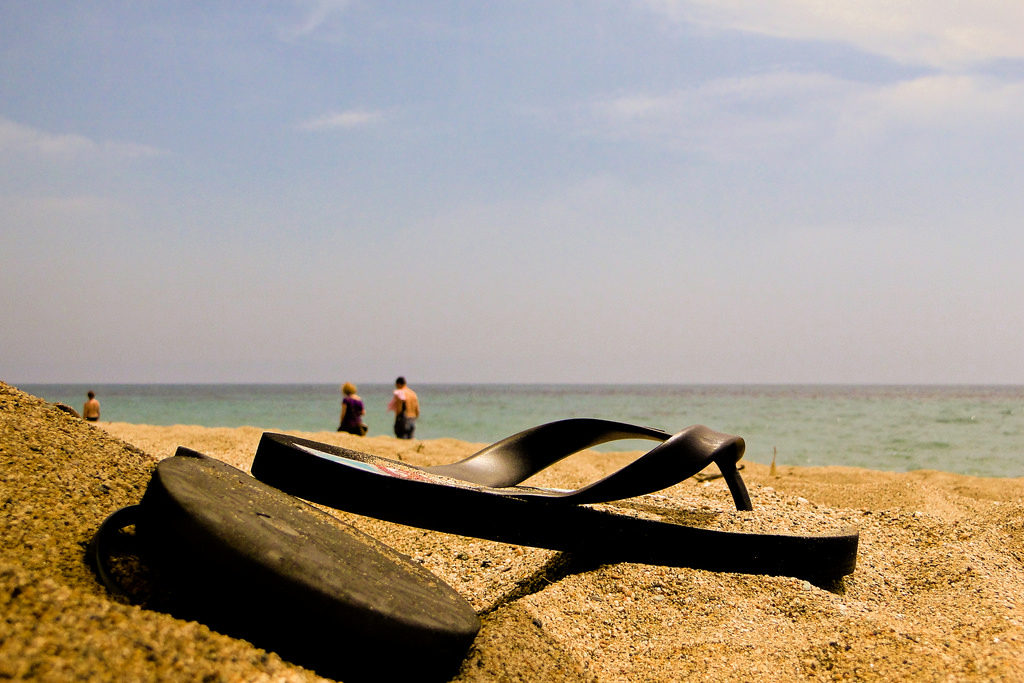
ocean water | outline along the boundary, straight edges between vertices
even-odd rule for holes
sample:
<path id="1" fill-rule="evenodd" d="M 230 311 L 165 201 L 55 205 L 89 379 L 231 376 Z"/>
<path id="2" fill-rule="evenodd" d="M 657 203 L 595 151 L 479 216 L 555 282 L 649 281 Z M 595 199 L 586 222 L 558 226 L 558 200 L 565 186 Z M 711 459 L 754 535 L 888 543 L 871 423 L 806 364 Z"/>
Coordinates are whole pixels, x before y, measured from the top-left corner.
<path id="1" fill-rule="evenodd" d="M 544 385 L 475 385 L 413 384 L 423 406 L 415 437 L 424 439 L 448 437 L 487 444 L 529 427 L 567 417 L 597 417 L 656 427 L 672 433 L 695 423 L 745 437 L 748 459 L 767 464 L 775 452 L 779 465 L 847 465 L 894 471 L 932 469 L 983 476 L 1024 476 L 1024 386 L 810 386 Z M 161 425 L 185 424 L 232 427 L 249 425 L 281 430 L 319 431 L 336 429 L 340 407 L 340 387 L 326 384 L 218 385 L 49 385 L 18 385 L 23 390 L 50 401 L 64 402 L 80 410 L 87 390 L 93 388 L 102 404 L 102 420 Z M 391 435 L 392 415 L 384 410 L 392 389 L 390 385 L 360 385 L 371 435 Z M 648 450 L 652 442 L 630 441 L 603 445 L 599 450 Z"/>

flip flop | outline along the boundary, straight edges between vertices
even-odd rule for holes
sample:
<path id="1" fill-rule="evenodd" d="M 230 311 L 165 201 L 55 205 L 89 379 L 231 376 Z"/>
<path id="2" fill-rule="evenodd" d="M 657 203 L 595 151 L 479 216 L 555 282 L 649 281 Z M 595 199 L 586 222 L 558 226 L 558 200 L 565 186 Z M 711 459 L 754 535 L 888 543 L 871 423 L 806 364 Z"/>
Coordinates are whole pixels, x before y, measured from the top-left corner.
<path id="1" fill-rule="evenodd" d="M 545 424 L 508 437 L 459 462 L 444 466 L 420 467 L 319 442 L 273 433 L 263 433 L 250 471 L 258 479 L 294 495 L 334 508 L 420 528 L 581 554 L 606 562 L 627 561 L 750 573 L 788 575 L 828 582 L 850 573 L 855 569 L 858 533 L 850 529 L 836 535 L 785 535 L 724 532 L 636 517 L 617 511 L 588 506 L 656 492 L 694 475 L 716 462 L 739 510 L 753 509 L 736 464 L 744 452 L 744 440 L 696 425 L 674 435 L 655 429 L 584 417 Z M 593 484 L 571 491 L 521 486 L 520 482 L 572 453 L 607 441 L 640 438 L 663 442 L 632 463 Z"/>
<path id="2" fill-rule="evenodd" d="M 223 633 L 242 638 L 326 676 L 345 680 L 447 678 L 453 675 L 481 626 L 478 617 L 465 599 L 416 562 L 325 513 L 226 464 L 181 447 L 175 456 L 159 462 L 140 504 L 114 512 L 100 528 L 88 547 L 88 558 L 102 583 L 116 596 L 131 598 L 131 589 L 121 584 L 111 556 L 125 553 L 125 528 L 135 525 L 136 554 L 151 570 L 164 596 L 161 606 L 178 617 L 200 621 Z"/>

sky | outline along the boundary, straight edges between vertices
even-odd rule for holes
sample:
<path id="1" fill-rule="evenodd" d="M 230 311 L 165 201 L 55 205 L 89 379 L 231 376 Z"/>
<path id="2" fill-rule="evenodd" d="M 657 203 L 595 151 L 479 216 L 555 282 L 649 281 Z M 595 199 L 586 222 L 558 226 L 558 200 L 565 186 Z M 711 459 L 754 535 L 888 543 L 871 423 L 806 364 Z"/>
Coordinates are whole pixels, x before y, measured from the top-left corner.
<path id="1" fill-rule="evenodd" d="M 0 299 L 0 380 L 8 382 L 388 382 L 401 373 L 413 384 L 432 382 L 1024 384 L 1024 3 L 995 0 L 630 0 L 463 2 L 340 0 L 209 2 L 0 2 Z"/>

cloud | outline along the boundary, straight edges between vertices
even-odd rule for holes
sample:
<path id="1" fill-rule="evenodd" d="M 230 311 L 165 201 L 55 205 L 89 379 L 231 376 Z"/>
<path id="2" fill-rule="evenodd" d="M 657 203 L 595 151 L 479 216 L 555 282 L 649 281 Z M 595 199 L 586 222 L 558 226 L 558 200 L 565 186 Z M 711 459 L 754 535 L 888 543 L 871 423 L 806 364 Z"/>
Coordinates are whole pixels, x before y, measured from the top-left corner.
<path id="1" fill-rule="evenodd" d="M 780 71 L 758 75 L 710 80 L 693 87 L 659 95 L 624 95 L 599 102 L 594 106 L 609 120 L 624 123 L 661 120 L 672 125 L 683 123 L 693 124 L 709 118 L 727 115 L 778 117 L 796 109 L 804 109 L 809 103 L 833 100 L 851 87 L 852 83 L 825 74 L 785 72 Z"/>
<path id="2" fill-rule="evenodd" d="M 865 86 L 822 74 L 781 72 L 738 78 L 717 79 L 692 87 L 661 94 L 628 94 L 595 102 L 589 113 L 595 134 L 612 139 L 628 139 L 654 142 L 720 159 L 743 157 L 804 144 L 808 138 L 817 138 L 824 134 L 828 123 L 837 119 L 845 101 Z"/>
<path id="3" fill-rule="evenodd" d="M 643 0 L 648 7 L 674 20 L 691 22 L 715 28 L 735 30 L 788 39 L 840 42 L 902 63 L 943 68 L 962 68 L 995 60 L 1024 58 L 1024 3 L 1001 0 L 936 0 L 926 3 L 915 0 L 775 0 L 765 2 L 750 2 L 743 0 Z"/>
<path id="4" fill-rule="evenodd" d="M 756 157 L 770 153 L 851 153 L 859 158 L 871 149 L 888 148 L 888 153 L 911 141 L 956 139 L 965 147 L 989 148 L 994 139 L 1002 139 L 1005 144 L 1023 144 L 1017 121 L 1024 108 L 1024 82 L 1006 82 L 984 77 L 940 74 L 885 84 L 868 84 L 816 73 L 779 72 L 739 78 L 718 79 L 689 88 L 658 94 L 632 93 L 592 103 L 582 125 L 593 135 L 609 139 L 646 141 L 721 160 Z"/>
<path id="5" fill-rule="evenodd" d="M 158 156 L 167 153 L 153 146 L 113 141 L 96 141 L 85 136 L 74 134 L 57 134 L 48 132 L 6 119 L 0 118 L 0 156 L 14 153 L 52 159 L 67 158 L 94 157 L 98 156 L 128 159 Z"/>
<path id="6" fill-rule="evenodd" d="M 299 129 L 310 131 L 318 131 L 336 129 L 351 129 L 373 124 L 383 120 L 385 113 L 379 110 L 352 109 L 341 112 L 331 113 L 324 116 L 312 119 L 299 124 Z"/>
<path id="7" fill-rule="evenodd" d="M 287 31 L 285 37 L 290 40 L 296 39 L 316 33 L 350 6 L 350 0 L 301 0 L 296 3 L 305 9 L 301 22 Z"/>
<path id="8" fill-rule="evenodd" d="M 990 78 L 952 75 L 936 75 L 909 80 L 863 91 L 857 105 L 862 119 L 872 112 L 885 118 L 884 125 L 896 125 L 923 129 L 942 130 L 963 125 L 982 127 L 990 125 L 1018 124 L 1020 115 L 1024 108 L 1024 82 L 1005 82 Z"/>

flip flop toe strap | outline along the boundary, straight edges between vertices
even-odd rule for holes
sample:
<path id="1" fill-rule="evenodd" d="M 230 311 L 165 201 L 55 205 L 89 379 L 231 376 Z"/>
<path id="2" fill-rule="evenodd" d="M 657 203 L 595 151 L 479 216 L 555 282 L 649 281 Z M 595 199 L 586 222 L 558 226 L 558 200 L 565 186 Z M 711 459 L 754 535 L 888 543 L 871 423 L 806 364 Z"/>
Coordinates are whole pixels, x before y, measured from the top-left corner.
<path id="1" fill-rule="evenodd" d="M 714 431 L 701 425 L 692 426 L 675 435 L 649 428 L 598 419 L 580 418 L 550 423 L 521 432 L 496 443 L 461 461 L 448 465 L 422 468 L 430 472 L 494 488 L 513 487 L 554 463 L 574 453 L 599 444 L 622 439 L 649 439 L 663 442 L 635 461 L 612 474 L 583 488 L 570 492 L 538 489 L 509 491 L 518 496 L 551 499 L 573 504 L 607 502 L 658 491 L 678 483 L 698 473 L 713 462 L 719 466 L 739 510 L 752 510 L 748 494 L 735 465 L 743 455 L 745 446 L 742 438 Z"/>
<path id="2" fill-rule="evenodd" d="M 673 435 L 660 430 L 618 422 L 591 418 L 572 418 L 548 423 L 519 432 L 489 446 L 461 461 L 446 465 L 422 468 L 427 471 L 493 488 L 510 487 L 519 484 L 538 472 L 575 453 L 607 442 L 626 439 L 643 439 L 665 442 Z"/>
<path id="3" fill-rule="evenodd" d="M 750 498 L 737 469 L 737 462 L 742 457 L 745 445 L 742 438 L 716 432 L 698 424 L 678 433 L 643 456 L 612 474 L 565 496 L 565 500 L 577 503 L 592 503 L 613 501 L 658 491 L 674 485 L 698 473 L 713 462 L 717 464 L 726 481 L 738 510 L 752 510 Z"/>

